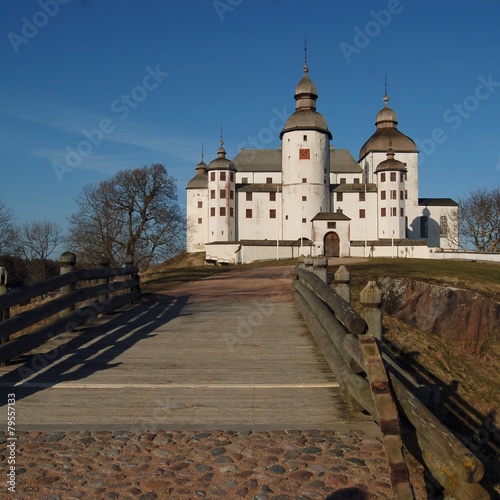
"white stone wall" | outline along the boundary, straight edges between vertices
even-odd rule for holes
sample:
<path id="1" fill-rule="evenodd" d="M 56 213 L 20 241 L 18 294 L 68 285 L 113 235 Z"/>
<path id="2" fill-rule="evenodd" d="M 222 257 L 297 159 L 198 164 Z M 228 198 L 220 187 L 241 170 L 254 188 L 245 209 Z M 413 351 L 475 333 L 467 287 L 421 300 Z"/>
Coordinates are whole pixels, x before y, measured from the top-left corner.
<path id="1" fill-rule="evenodd" d="M 187 252 L 198 252 L 205 250 L 205 242 L 208 241 L 208 198 L 206 189 L 187 189 L 187 196 L 186 210 L 187 214 Z"/>
<path id="2" fill-rule="evenodd" d="M 250 192 L 252 200 L 247 200 L 247 192 L 238 192 L 237 209 L 238 224 L 237 233 L 238 240 L 275 240 L 279 237 L 282 240 L 281 193 L 272 192 L 276 201 L 271 201 L 271 192 Z M 247 217 L 247 210 L 251 210 L 251 217 Z"/>
<path id="3" fill-rule="evenodd" d="M 325 133 L 309 130 L 307 131 L 291 131 L 284 134 L 282 141 L 283 185 L 283 217 L 284 239 L 293 240 L 303 237 L 310 237 L 311 231 L 310 221 L 319 212 L 330 212 L 329 193 L 329 138 Z M 300 150 L 309 150 L 309 159 L 300 158 Z"/>

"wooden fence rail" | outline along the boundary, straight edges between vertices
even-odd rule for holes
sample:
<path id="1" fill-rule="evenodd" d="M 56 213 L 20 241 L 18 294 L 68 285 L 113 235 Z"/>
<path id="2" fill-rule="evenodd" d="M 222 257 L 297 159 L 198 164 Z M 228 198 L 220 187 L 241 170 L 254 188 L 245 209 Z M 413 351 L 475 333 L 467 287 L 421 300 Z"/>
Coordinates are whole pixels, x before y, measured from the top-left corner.
<path id="1" fill-rule="evenodd" d="M 76 257 L 72 252 L 66 252 L 61 255 L 61 275 L 20 289 L 9 291 L 6 285 L 7 277 L 5 270 L 0 269 L 0 321 L 0 362 L 4 363 L 18 355 L 35 348 L 55 336 L 84 324 L 92 319 L 135 301 L 140 295 L 140 283 L 137 267 L 133 266 L 130 258 L 122 268 L 109 268 L 109 262 L 104 260 L 97 269 L 75 269 Z M 9 313 L 13 306 L 29 303 L 32 299 L 52 293 L 59 293 L 58 297 L 14 316 Z M 43 325 L 30 332 L 11 340 L 12 335 L 25 329 L 36 325 L 42 321 L 56 315 L 60 316 L 47 324 Z M 75 287 L 81 281 L 97 281 L 97 285 Z"/>
<path id="2" fill-rule="evenodd" d="M 419 398 L 425 399 L 427 392 L 393 359 L 384 352 L 381 336 L 382 328 L 381 295 L 375 282 L 370 282 L 361 294 L 360 301 L 365 307 L 360 315 L 326 283 L 317 276 L 312 259 L 304 259 L 294 271 L 294 298 L 310 330 L 341 386 L 347 399 L 355 409 L 368 411 L 380 427 L 391 472 L 391 478 L 396 499 L 413 498 L 400 448 L 402 444 L 424 462 L 429 471 L 440 485 L 457 500 L 478 500 L 490 498 L 489 494 L 479 483 L 485 473 L 482 462 L 443 425 Z M 340 269 L 342 295 L 349 298 L 351 293 L 346 290 L 346 269 Z M 411 432 L 399 433 L 400 421 L 399 415 L 405 415 L 405 425 L 411 425 Z M 417 436 L 418 450 L 408 440 L 412 434 Z"/>

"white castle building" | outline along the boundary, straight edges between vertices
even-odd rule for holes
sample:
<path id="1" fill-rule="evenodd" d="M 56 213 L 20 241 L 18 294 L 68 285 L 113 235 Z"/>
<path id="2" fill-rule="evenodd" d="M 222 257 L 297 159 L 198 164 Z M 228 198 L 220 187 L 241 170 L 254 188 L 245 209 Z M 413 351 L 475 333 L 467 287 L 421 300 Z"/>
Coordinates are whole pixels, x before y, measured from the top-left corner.
<path id="1" fill-rule="evenodd" d="M 207 165 L 203 160 L 196 166 L 196 174 L 187 186 L 187 252 L 205 251 L 207 261 L 215 263 L 244 263 L 256 260 L 296 257 L 300 255 L 337 257 L 357 256 L 429 257 L 436 251 L 456 249 L 458 203 L 448 198 L 418 198 L 418 151 L 414 141 L 398 130 L 396 113 L 388 106 L 389 96 L 384 96 L 385 105 L 376 117 L 376 130 L 361 148 L 357 162 L 348 150 L 334 148 L 331 142 L 332 136 L 325 119 L 316 109 L 317 88 L 309 78 L 307 63 L 295 91 L 296 111 L 288 118 L 280 135 L 281 145 L 279 149 L 242 149 L 233 161 L 227 158 L 222 139 L 216 158 Z"/>

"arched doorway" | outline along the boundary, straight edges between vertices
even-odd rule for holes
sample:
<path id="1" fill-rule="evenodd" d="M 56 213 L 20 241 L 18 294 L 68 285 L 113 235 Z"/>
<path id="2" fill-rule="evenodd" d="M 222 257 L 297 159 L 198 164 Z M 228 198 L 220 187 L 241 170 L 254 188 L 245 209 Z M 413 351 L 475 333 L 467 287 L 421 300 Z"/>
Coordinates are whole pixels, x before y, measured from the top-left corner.
<path id="1" fill-rule="evenodd" d="M 337 233 L 333 232 L 330 232 L 325 235 L 324 240 L 324 253 L 326 257 L 340 257 L 340 239 Z"/>

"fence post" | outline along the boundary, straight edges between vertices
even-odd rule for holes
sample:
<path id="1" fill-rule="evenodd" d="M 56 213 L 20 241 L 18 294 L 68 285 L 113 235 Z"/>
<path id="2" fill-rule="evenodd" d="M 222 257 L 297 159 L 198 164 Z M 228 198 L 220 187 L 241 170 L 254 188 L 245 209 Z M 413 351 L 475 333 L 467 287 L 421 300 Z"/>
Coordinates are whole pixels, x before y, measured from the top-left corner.
<path id="1" fill-rule="evenodd" d="M 310 272 L 313 272 L 313 259 L 310 257 L 305 257 L 304 260 L 304 269 Z"/>
<path id="2" fill-rule="evenodd" d="M 345 301 L 351 304 L 351 296 L 350 281 L 351 277 L 349 272 L 345 266 L 341 265 L 338 270 L 334 273 L 335 291 L 338 295 L 342 297 Z"/>
<path id="3" fill-rule="evenodd" d="M 326 257 L 316 257 L 313 261 L 313 265 L 314 273 L 324 282 L 328 284 L 328 272 L 327 267 L 328 261 Z"/>
<path id="4" fill-rule="evenodd" d="M 125 267 L 130 267 L 134 265 L 134 260 L 132 255 L 128 254 L 127 253 L 125 260 Z M 131 279 L 137 276 L 138 275 L 133 274 L 125 276 L 126 279 Z M 129 290 L 129 292 L 133 292 L 138 287 L 132 286 Z"/>
<path id="5" fill-rule="evenodd" d="M 0 266 L 0 296 L 8 293 L 7 280 L 7 276 L 8 274 L 4 266 Z M 10 308 L 0 310 L 0 322 L 5 321 L 10 318 Z M 0 345 L 9 341 L 9 337 L 6 337 L 0 340 Z M 0 362 L 0 366 L 6 366 L 7 362 Z"/>
<path id="6" fill-rule="evenodd" d="M 99 265 L 101 269 L 108 269 L 110 265 L 110 260 L 104 253 L 99 261 Z M 107 294 L 100 295 L 97 301 L 99 305 L 100 304 L 106 304 L 109 299 L 109 293 L 105 293 Z M 110 279 L 109 277 L 103 277 L 98 280 L 98 285 L 105 285 L 109 283 Z M 105 312 L 98 314 L 98 318 L 105 316 Z"/>
<path id="7" fill-rule="evenodd" d="M 360 301 L 363 306 L 361 313 L 361 315 L 366 322 L 368 327 L 367 329 L 367 333 L 380 340 L 382 339 L 382 312 L 380 308 L 382 301 L 382 293 L 375 281 L 369 281 L 366 286 L 361 292 L 360 297 Z"/>
<path id="8" fill-rule="evenodd" d="M 60 275 L 62 275 L 74 271 L 76 268 L 76 255 L 70 251 L 66 251 L 60 255 Z M 61 287 L 60 292 L 61 296 L 68 294 L 75 290 L 75 283 L 71 283 L 71 284 Z M 73 305 L 60 312 L 60 317 L 63 317 L 69 314 L 75 310 L 75 306 Z"/>

